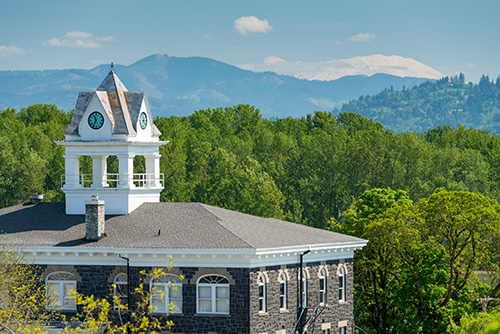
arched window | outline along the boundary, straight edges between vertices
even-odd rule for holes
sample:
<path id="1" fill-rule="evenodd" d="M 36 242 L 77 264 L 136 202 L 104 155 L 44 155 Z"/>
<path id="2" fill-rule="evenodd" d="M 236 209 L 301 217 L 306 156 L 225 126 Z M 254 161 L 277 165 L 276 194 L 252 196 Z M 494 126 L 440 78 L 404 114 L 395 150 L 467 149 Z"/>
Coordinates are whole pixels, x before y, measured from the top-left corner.
<path id="1" fill-rule="evenodd" d="M 326 305 L 327 301 L 327 278 L 325 269 L 321 269 L 320 273 L 319 274 L 319 293 L 320 293 L 319 297 L 320 305 Z"/>
<path id="2" fill-rule="evenodd" d="M 307 286 L 307 274 L 305 270 L 303 270 L 302 273 L 302 295 L 303 307 L 306 307 L 308 303 L 307 300 L 308 295 Z"/>
<path id="3" fill-rule="evenodd" d="M 173 305 L 173 310 L 170 312 L 177 313 L 182 313 L 182 284 L 177 276 L 173 275 L 167 275 L 154 280 L 152 279 L 150 283 L 151 295 L 151 303 L 154 307 L 152 313 L 165 313 L 170 311 L 169 303 Z"/>
<path id="4" fill-rule="evenodd" d="M 282 272 L 279 277 L 280 293 L 280 310 L 286 310 L 287 308 L 287 282 L 285 273 Z"/>
<path id="5" fill-rule="evenodd" d="M 259 309 L 259 313 L 265 313 L 266 311 L 266 283 L 264 275 L 261 275 L 259 279 L 258 286 L 258 299 Z"/>
<path id="6" fill-rule="evenodd" d="M 119 273 L 114 279 L 114 286 L 113 291 L 115 296 L 119 298 L 122 306 L 128 307 L 127 279 L 127 275 L 124 273 Z M 114 300 L 114 309 L 117 310 L 118 306 Z"/>
<path id="7" fill-rule="evenodd" d="M 49 309 L 76 310 L 76 306 L 75 295 L 70 293 L 72 290 L 76 292 L 77 286 L 76 279 L 74 275 L 70 273 L 64 272 L 56 272 L 48 275 L 46 279 L 46 287 L 47 305 Z"/>
<path id="8" fill-rule="evenodd" d="M 339 290 L 339 301 L 344 301 L 346 300 L 345 285 L 345 270 L 343 266 L 340 266 L 338 270 L 338 274 Z"/>
<path id="9" fill-rule="evenodd" d="M 228 279 L 222 276 L 216 275 L 208 275 L 200 278 L 197 283 L 197 313 L 214 314 L 229 314 L 230 287 Z"/>

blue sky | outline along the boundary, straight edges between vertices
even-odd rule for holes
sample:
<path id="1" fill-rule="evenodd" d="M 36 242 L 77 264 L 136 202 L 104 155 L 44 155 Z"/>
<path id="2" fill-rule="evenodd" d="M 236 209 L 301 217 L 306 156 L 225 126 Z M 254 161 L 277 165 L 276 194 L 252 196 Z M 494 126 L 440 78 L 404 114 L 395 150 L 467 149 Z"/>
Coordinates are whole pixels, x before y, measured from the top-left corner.
<path id="1" fill-rule="evenodd" d="M 354 0 L 304 1 L 257 1 L 187 1 L 113 1 L 46 1 L 0 0 L 0 70 L 60 69 L 67 68 L 92 68 L 98 64 L 114 62 L 118 64 L 128 65 L 148 55 L 159 53 L 175 56 L 196 56 L 209 57 L 234 65 L 262 63 L 267 57 L 276 57 L 294 62 L 318 62 L 377 54 L 388 56 L 395 55 L 414 59 L 446 75 L 453 75 L 463 71 L 467 80 L 476 82 L 482 73 L 494 78 L 500 74 L 500 1 L 423 0 L 415 1 L 358 1 Z"/>

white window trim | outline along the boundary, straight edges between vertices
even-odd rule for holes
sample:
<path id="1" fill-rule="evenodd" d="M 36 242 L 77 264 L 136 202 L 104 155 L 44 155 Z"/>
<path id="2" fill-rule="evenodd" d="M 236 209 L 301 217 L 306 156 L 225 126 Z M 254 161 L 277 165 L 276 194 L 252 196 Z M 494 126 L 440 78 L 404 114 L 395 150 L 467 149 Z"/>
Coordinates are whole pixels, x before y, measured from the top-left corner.
<path id="1" fill-rule="evenodd" d="M 113 295 L 120 298 L 122 302 L 123 306 L 124 305 L 128 306 L 128 300 L 128 296 L 125 295 L 125 296 L 120 295 L 119 297 L 117 294 L 117 290 L 116 286 L 119 285 L 127 285 L 127 278 L 126 274 L 122 273 L 120 273 L 115 276 L 113 283 L 115 285 L 113 288 Z M 113 308 L 114 310 L 118 310 L 115 300 L 113 298 Z M 117 279 L 121 276 L 122 278 L 125 274 L 125 280 L 119 279 Z M 123 303 L 124 300 L 127 300 L 127 302 L 125 303 Z"/>
<path id="2" fill-rule="evenodd" d="M 65 303 L 64 286 L 66 284 L 74 284 L 75 288 L 75 291 L 77 291 L 77 283 L 76 279 L 74 280 L 52 280 L 48 279 L 53 275 L 58 274 L 67 274 L 75 277 L 75 275 L 71 273 L 67 272 L 60 271 L 58 272 L 53 272 L 47 275 L 45 287 L 46 287 L 46 294 L 47 302 L 46 300 L 47 309 L 54 310 L 76 310 L 76 307 L 72 308 L 65 307 Z M 59 297 L 60 307 L 51 307 L 48 298 L 50 297 L 50 293 L 48 289 L 49 284 L 59 284 Z M 74 299 L 77 296 L 73 296 Z"/>
<path id="3" fill-rule="evenodd" d="M 267 309 L 266 297 L 266 280 L 264 276 L 265 275 L 261 275 L 258 282 L 258 301 L 259 313 L 266 313 Z M 260 289 L 262 286 L 262 297 L 260 294 Z M 262 304 L 261 303 L 262 300 Z M 261 306 L 262 305 L 262 309 Z"/>
<path id="4" fill-rule="evenodd" d="M 302 297 L 303 307 L 307 307 L 308 305 L 307 296 L 308 298 L 308 289 L 307 291 L 308 285 L 307 273 L 304 269 L 302 272 Z"/>
<path id="5" fill-rule="evenodd" d="M 346 272 L 344 266 L 340 265 L 338 270 L 339 286 L 339 302 L 345 302 L 346 300 Z M 342 286 L 340 286 L 340 282 L 342 282 Z"/>
<path id="6" fill-rule="evenodd" d="M 181 304 L 181 309 L 179 310 L 173 309 L 173 314 L 182 314 L 183 310 L 182 311 L 183 302 L 182 287 L 182 283 L 177 281 L 181 280 L 178 276 L 174 275 L 167 275 L 164 277 L 172 277 L 176 282 L 155 282 L 153 277 L 150 281 L 150 293 L 152 288 L 162 286 L 165 292 L 162 302 L 164 303 L 165 309 L 164 311 L 160 310 L 152 310 L 151 313 L 159 314 L 170 313 L 170 306 L 169 308 L 170 300 L 170 287 L 177 289 L 181 291 L 181 296 L 180 300 Z M 150 297 L 150 305 L 153 305 L 153 295 L 151 292 Z"/>
<path id="7" fill-rule="evenodd" d="M 216 276 L 221 277 L 227 280 L 228 279 L 224 276 L 216 274 L 211 275 L 204 275 L 200 277 L 197 281 L 196 288 L 196 302 L 197 314 L 230 314 L 230 283 L 200 283 L 201 279 L 208 276 Z M 229 308 L 228 312 L 217 312 L 216 301 L 217 303 L 216 294 L 216 287 L 227 287 L 229 296 L 228 300 L 229 304 Z M 210 297 L 212 305 L 212 312 L 206 312 L 200 311 L 199 306 L 199 287 L 211 287 L 211 297 Z"/>
<path id="8" fill-rule="evenodd" d="M 285 274 L 286 273 L 281 273 L 279 277 L 280 291 L 280 310 L 287 310 L 287 278 Z M 282 283 L 284 285 L 283 294 L 281 294 L 281 287 Z M 281 307 L 281 298 L 283 298 L 283 307 Z"/>
<path id="9" fill-rule="evenodd" d="M 326 305 L 327 303 L 327 276 L 325 268 L 320 270 L 319 278 L 320 290 L 319 288 L 320 294 L 320 305 Z M 321 282 L 323 279 L 323 289 L 321 289 Z"/>

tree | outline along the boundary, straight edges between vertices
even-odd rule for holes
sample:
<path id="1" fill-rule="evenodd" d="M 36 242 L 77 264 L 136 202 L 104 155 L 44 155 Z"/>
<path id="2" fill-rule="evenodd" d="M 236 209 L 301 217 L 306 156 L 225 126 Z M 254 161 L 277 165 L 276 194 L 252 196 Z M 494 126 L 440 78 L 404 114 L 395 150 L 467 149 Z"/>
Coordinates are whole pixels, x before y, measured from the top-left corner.
<path id="1" fill-rule="evenodd" d="M 414 206 L 403 206 L 386 211 L 385 215 L 368 226 L 369 231 L 378 231 L 381 241 L 397 260 L 397 269 L 392 274 L 400 285 L 399 302 L 413 311 L 407 314 L 404 325 L 415 324 L 411 330 L 418 328 L 424 333 L 439 333 L 445 330 L 451 318 L 457 320 L 464 314 L 475 310 L 481 286 L 476 283 L 474 271 L 479 269 L 498 270 L 492 260 L 491 253 L 496 245 L 494 241 L 500 234 L 500 207 L 497 202 L 480 194 L 461 191 L 448 191 L 438 188 L 434 194 L 421 200 Z"/>
<path id="2" fill-rule="evenodd" d="M 496 309 L 491 311 L 488 313 L 481 312 L 472 314 L 467 314 L 460 319 L 460 323 L 458 325 L 453 322 L 449 325 L 448 332 L 452 334 L 465 334 L 478 333 L 495 334 L 500 333 L 500 309 Z"/>
<path id="3" fill-rule="evenodd" d="M 40 269 L 29 261 L 21 248 L 13 247 L 3 242 L 0 246 L 0 332 L 5 333 L 16 333 L 33 334 L 46 333 L 44 326 L 45 322 L 53 318 L 53 314 L 46 310 L 45 288 L 40 273 Z"/>
<path id="4" fill-rule="evenodd" d="M 357 325 L 369 333 L 440 333 L 445 331 L 451 320 L 458 321 L 464 314 L 477 312 L 479 305 L 476 300 L 489 289 L 477 283 L 474 272 L 479 269 L 499 272 L 492 258 L 500 232 L 500 207 L 496 201 L 476 193 L 438 189 L 430 196 L 414 204 L 403 193 L 385 189 L 372 189 L 361 196 L 343 215 L 343 220 L 333 222 L 332 229 L 349 233 L 370 240 L 369 245 L 358 253 L 356 264 L 357 278 L 355 289 L 357 298 L 356 311 Z"/>
<path id="5" fill-rule="evenodd" d="M 75 327 L 68 325 L 65 332 L 72 334 L 79 334 L 83 332 L 87 333 L 102 334 L 125 333 L 138 334 L 142 333 L 157 334 L 161 331 L 168 330 L 173 326 L 173 322 L 165 319 L 172 312 L 174 307 L 172 303 L 169 304 L 169 309 L 161 316 L 150 316 L 151 312 L 156 311 L 156 307 L 151 302 L 153 296 L 157 296 L 164 301 L 166 290 L 158 290 L 154 284 L 149 289 L 145 288 L 144 283 L 140 283 L 140 285 L 134 289 L 133 297 L 134 303 L 130 300 L 130 305 L 124 305 L 118 296 L 113 296 L 113 302 L 118 311 L 118 319 L 114 318 L 110 313 L 113 307 L 111 303 L 106 299 L 98 299 L 91 296 L 85 296 L 79 293 L 75 293 L 76 299 L 76 304 L 80 306 L 81 310 L 76 316 L 71 319 L 73 323 L 81 320 L 81 324 Z M 167 276 L 169 273 L 161 268 L 154 268 L 151 272 L 141 271 L 142 277 L 148 277 L 153 282 L 161 279 Z M 171 261 L 168 268 L 171 269 Z M 127 312 L 130 307 L 131 311 Z M 183 279 L 182 275 L 179 279 Z"/>
<path id="6" fill-rule="evenodd" d="M 399 333 L 401 316 L 401 309 L 395 296 L 400 288 L 398 282 L 393 275 L 397 267 L 397 259 L 394 258 L 393 253 L 385 243 L 385 239 L 380 236 L 380 230 L 368 228 L 373 221 L 385 217 L 387 209 L 411 205 L 412 201 L 408 197 L 404 191 L 396 190 L 388 189 L 372 189 L 363 193 L 343 214 L 340 221 L 332 220 L 331 230 L 364 238 L 370 241 L 364 249 L 358 252 L 354 263 L 356 275 L 355 288 L 356 298 L 355 311 L 357 324 L 363 328 L 367 333 Z"/>

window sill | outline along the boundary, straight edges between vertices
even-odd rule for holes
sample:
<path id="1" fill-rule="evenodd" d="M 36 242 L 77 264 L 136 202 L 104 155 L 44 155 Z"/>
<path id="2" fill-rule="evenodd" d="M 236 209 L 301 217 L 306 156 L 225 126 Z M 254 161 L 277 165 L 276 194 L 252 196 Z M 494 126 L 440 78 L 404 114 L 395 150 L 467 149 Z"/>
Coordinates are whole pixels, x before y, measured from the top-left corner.
<path id="1" fill-rule="evenodd" d="M 280 314 L 283 313 L 289 313 L 289 310 L 287 309 L 280 309 Z"/>
<path id="2" fill-rule="evenodd" d="M 151 315 L 156 316 L 166 315 L 167 313 L 165 312 L 151 312 Z M 181 316 L 185 314 L 183 313 L 168 313 L 168 317 L 169 316 Z"/>
<path id="3" fill-rule="evenodd" d="M 268 312 L 263 312 L 259 311 L 258 315 L 261 316 L 267 316 L 268 314 Z"/>
<path id="4" fill-rule="evenodd" d="M 222 313 L 195 313 L 194 316 L 197 317 L 228 317 L 232 316 L 230 314 Z"/>

